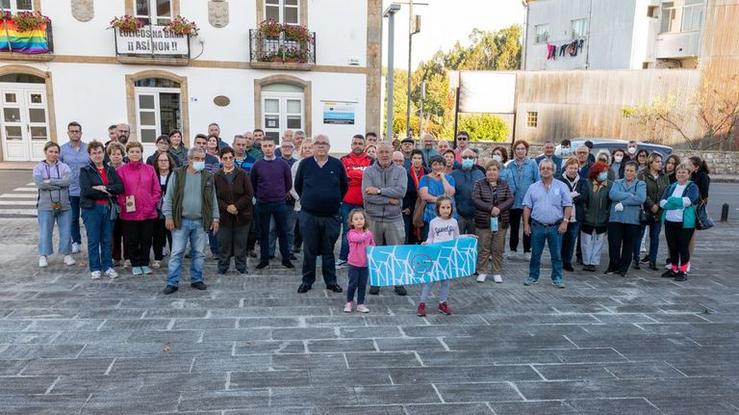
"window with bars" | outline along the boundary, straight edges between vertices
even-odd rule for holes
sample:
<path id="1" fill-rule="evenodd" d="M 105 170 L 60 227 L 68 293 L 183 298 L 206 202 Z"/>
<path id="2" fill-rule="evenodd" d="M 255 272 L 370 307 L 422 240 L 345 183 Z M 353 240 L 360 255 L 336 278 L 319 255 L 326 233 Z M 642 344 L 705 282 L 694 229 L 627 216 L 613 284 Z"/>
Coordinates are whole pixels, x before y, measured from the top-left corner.
<path id="1" fill-rule="evenodd" d="M 527 127 L 534 128 L 538 127 L 538 112 L 527 112 Z"/>

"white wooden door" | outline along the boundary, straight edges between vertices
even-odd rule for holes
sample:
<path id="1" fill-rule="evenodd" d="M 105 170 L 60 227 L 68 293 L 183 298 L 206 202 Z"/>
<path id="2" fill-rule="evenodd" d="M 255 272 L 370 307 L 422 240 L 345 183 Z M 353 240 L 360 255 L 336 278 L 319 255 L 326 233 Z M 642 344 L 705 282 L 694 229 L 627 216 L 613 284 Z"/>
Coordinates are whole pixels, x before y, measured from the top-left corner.
<path id="1" fill-rule="evenodd" d="M 144 145 L 144 154 L 147 156 L 156 152 L 156 138 L 160 135 L 168 135 L 172 129 L 180 129 L 182 124 L 181 122 L 180 95 L 180 90 L 175 88 L 152 88 L 140 87 L 136 89 L 136 108 L 137 134 L 139 141 Z"/>
<path id="2" fill-rule="evenodd" d="M 46 98 L 45 86 L 29 84 L 0 84 L 0 101 L 2 112 L 0 135 L 2 139 L 3 152 L 6 161 L 21 161 L 40 160 L 44 158 L 43 149 L 45 143 L 49 140 L 48 109 Z"/>
<path id="3" fill-rule="evenodd" d="M 285 129 L 298 130 L 304 130 L 303 94 L 290 93 L 271 93 L 263 95 L 262 103 L 263 115 L 263 127 L 266 136 L 274 138 L 278 142 Z"/>

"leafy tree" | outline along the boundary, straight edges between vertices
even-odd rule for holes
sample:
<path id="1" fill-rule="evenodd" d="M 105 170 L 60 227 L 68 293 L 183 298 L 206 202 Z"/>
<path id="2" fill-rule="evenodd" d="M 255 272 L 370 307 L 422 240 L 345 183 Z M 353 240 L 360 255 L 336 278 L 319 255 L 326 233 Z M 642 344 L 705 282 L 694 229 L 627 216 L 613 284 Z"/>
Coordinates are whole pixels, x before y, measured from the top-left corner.
<path id="1" fill-rule="evenodd" d="M 510 130 L 504 120 L 497 116 L 489 114 L 459 114 L 458 129 L 466 131 L 470 136 L 471 141 L 506 141 Z M 449 134 L 453 134 L 453 124 L 452 130 Z"/>

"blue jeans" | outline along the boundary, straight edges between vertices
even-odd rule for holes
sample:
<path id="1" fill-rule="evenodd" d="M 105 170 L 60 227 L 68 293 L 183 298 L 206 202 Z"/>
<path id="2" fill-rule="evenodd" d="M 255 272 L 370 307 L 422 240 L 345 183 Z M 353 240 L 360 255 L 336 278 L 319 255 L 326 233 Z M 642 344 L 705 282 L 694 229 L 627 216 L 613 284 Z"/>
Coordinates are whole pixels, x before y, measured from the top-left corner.
<path id="1" fill-rule="evenodd" d="M 572 263 L 572 258 L 574 253 L 579 232 L 581 226 L 579 222 L 572 223 L 568 223 L 568 227 L 566 233 L 562 237 L 562 260 L 564 264 L 571 265 Z"/>
<path id="2" fill-rule="evenodd" d="M 259 223 L 260 262 L 269 262 L 270 219 L 274 218 L 277 235 L 279 242 L 281 256 L 283 261 L 288 260 L 289 256 L 286 225 L 287 219 L 287 207 L 285 202 L 263 202 L 257 201 L 257 219 Z"/>
<path id="3" fill-rule="evenodd" d="M 302 271 L 303 275 L 302 280 L 303 284 L 310 286 L 315 282 L 316 276 L 316 257 L 321 255 L 322 272 L 325 284 L 328 286 L 337 283 L 335 263 L 334 247 L 339 236 L 340 230 L 340 214 L 326 217 L 312 215 L 301 210 L 299 220 L 303 237 L 304 255 Z"/>
<path id="4" fill-rule="evenodd" d="M 346 203 L 342 202 L 340 207 L 342 232 L 341 235 L 341 245 L 339 255 L 339 260 L 343 261 L 347 260 L 349 251 L 349 247 L 347 237 L 348 232 L 349 228 L 348 224 L 349 216 L 350 212 L 354 209 L 363 208 L 363 206 Z"/>
<path id="5" fill-rule="evenodd" d="M 86 229 L 89 266 L 90 272 L 107 270 L 112 267 L 112 245 L 113 221 L 110 220 L 110 204 L 96 204 L 90 208 L 82 209 L 82 215 Z"/>
<path id="6" fill-rule="evenodd" d="M 286 207 L 286 217 L 288 245 L 288 250 L 291 255 L 294 253 L 293 244 L 295 236 L 295 232 L 297 217 L 297 213 L 294 209 L 294 206 L 288 204 Z M 270 219 L 270 230 L 269 251 L 270 257 L 274 256 L 277 242 L 277 233 L 274 218 Z"/>
<path id="7" fill-rule="evenodd" d="M 53 254 L 53 244 L 52 240 L 54 223 L 56 222 L 59 232 L 59 245 L 58 254 L 67 255 L 71 253 L 71 238 L 70 238 L 72 218 L 72 209 L 63 211 L 59 216 L 55 216 L 53 211 L 49 210 L 39 210 L 37 219 L 39 224 L 39 242 L 38 247 L 40 256 L 48 256 Z"/>
<path id="8" fill-rule="evenodd" d="M 70 196 L 71 212 L 72 217 L 71 226 L 71 243 L 81 243 L 80 222 L 80 196 Z"/>
<path id="9" fill-rule="evenodd" d="M 663 221 L 652 218 L 645 224 L 641 224 L 637 236 L 637 238 L 634 243 L 633 252 L 633 259 L 638 261 L 641 258 L 639 257 L 641 244 L 647 226 L 649 226 L 649 259 L 650 263 L 656 263 L 659 245 L 659 239 Z"/>
<path id="10" fill-rule="evenodd" d="M 192 283 L 203 281 L 204 254 L 207 235 L 203 227 L 202 220 L 191 220 L 182 218 L 181 228 L 172 230 L 172 251 L 169 259 L 168 268 L 167 285 L 174 286 L 178 286 L 180 278 L 183 257 L 188 241 L 189 241 L 191 249 L 191 256 L 190 279 Z"/>
<path id="11" fill-rule="evenodd" d="M 552 266 L 552 271 L 551 278 L 553 282 L 557 282 L 562 281 L 563 276 L 562 271 L 563 262 L 562 264 L 561 252 L 562 236 L 558 231 L 558 225 L 552 225 L 546 226 L 537 222 L 532 220 L 531 223 L 531 242 L 532 252 L 529 270 L 529 278 L 535 280 L 539 279 L 541 259 L 545 243 L 548 243 Z"/>

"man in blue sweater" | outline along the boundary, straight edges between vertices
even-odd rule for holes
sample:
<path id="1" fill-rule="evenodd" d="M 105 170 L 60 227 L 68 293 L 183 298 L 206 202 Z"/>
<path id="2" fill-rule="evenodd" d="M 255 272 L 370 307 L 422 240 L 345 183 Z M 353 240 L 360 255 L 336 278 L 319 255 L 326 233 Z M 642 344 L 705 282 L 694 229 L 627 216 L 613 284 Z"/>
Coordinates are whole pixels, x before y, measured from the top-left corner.
<path id="1" fill-rule="evenodd" d="M 303 236 L 304 252 L 302 281 L 297 293 L 304 293 L 310 290 L 316 278 L 316 257 L 321 254 L 323 278 L 327 289 L 340 294 L 343 290 L 337 283 L 335 264 L 334 248 L 341 229 L 340 205 L 348 189 L 348 181 L 346 172 L 340 160 L 329 156 L 330 142 L 326 135 L 320 134 L 315 137 L 313 145 L 313 157 L 303 159 L 298 168 L 295 179 L 295 190 L 300 195 L 301 210 L 299 218 L 300 229 Z"/>
<path id="2" fill-rule="evenodd" d="M 259 225 L 260 261 L 255 269 L 263 269 L 269 265 L 269 241 L 270 219 L 274 217 L 282 260 L 282 265 L 288 268 L 295 268 L 290 259 L 287 237 L 287 210 L 286 201 L 288 193 L 292 187 L 292 177 L 289 165 L 283 159 L 279 159 L 274 155 L 275 144 L 273 139 L 265 137 L 262 141 L 261 146 L 264 157 L 256 162 L 252 167 L 250 177 L 257 202 L 256 206 L 257 218 Z"/>

